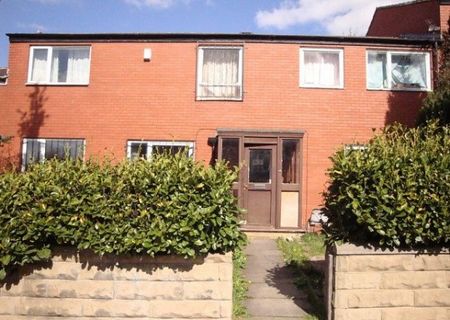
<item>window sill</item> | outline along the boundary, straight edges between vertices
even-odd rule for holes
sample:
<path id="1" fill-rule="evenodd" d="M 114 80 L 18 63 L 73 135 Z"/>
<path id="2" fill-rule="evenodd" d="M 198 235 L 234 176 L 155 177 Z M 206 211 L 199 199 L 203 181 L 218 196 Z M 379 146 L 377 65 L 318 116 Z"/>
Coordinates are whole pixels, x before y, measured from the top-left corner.
<path id="1" fill-rule="evenodd" d="M 420 89 L 412 88 L 407 89 L 409 88 L 366 88 L 367 91 L 382 91 L 401 92 L 430 92 L 433 90 L 429 88 Z"/>
<path id="2" fill-rule="evenodd" d="M 310 85 L 312 86 L 306 85 L 300 85 L 299 88 L 310 89 L 328 89 L 339 90 L 343 90 L 344 88 L 344 86 L 331 87 L 325 86 L 320 86 Z"/>
<path id="3" fill-rule="evenodd" d="M 214 101 L 231 102 L 242 102 L 243 100 L 243 98 L 242 97 L 238 98 L 227 98 L 217 97 L 212 98 L 206 97 L 196 97 L 196 101 Z"/>
<path id="4" fill-rule="evenodd" d="M 42 82 L 36 83 L 30 82 L 26 82 L 25 85 L 28 86 L 85 86 L 85 87 L 89 86 L 89 83 L 50 83 Z"/>

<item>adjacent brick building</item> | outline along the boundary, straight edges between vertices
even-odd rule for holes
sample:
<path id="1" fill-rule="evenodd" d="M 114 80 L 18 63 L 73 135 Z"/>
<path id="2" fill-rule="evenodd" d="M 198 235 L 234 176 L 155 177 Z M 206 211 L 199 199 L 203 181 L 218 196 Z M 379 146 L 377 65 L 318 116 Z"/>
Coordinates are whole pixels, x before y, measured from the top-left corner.
<path id="1" fill-rule="evenodd" d="M 330 165 L 329 157 L 340 147 L 357 148 L 373 136 L 373 128 L 380 128 L 395 121 L 413 126 L 422 99 L 432 87 L 432 54 L 429 40 L 370 37 L 332 37 L 243 34 L 9 34 L 10 42 L 8 83 L 0 86 L 0 134 L 15 137 L 1 152 L 24 169 L 31 162 L 55 156 L 81 156 L 86 158 L 108 154 L 118 159 L 150 156 L 163 150 L 176 151 L 184 149 L 197 160 L 209 164 L 218 159 L 226 159 L 233 165 L 243 164 L 240 177 L 234 187 L 242 207 L 246 208 L 246 228 L 265 230 L 306 229 L 312 210 L 321 206 L 321 195 L 326 185 L 326 170 Z"/>
<path id="2" fill-rule="evenodd" d="M 446 0 L 417 0 L 393 5 L 380 7 L 376 9 L 371 23 L 366 36 L 402 37 L 407 37 L 428 36 L 448 30 L 448 22 L 450 15 L 450 1 Z"/>

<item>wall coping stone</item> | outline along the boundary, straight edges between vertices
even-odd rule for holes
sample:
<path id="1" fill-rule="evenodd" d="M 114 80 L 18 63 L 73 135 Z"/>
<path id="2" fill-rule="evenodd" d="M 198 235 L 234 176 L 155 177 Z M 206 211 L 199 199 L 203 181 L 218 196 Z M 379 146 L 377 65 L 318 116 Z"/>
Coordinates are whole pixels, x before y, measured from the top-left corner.
<path id="1" fill-rule="evenodd" d="M 421 249 L 417 249 L 387 248 L 376 247 L 368 245 L 364 246 L 349 243 L 344 244 L 329 246 L 326 251 L 330 254 L 333 254 L 337 256 L 356 255 L 414 255 L 427 254 L 432 255 L 443 254 L 445 255 L 450 254 L 450 248 L 436 247 L 432 247 Z"/>

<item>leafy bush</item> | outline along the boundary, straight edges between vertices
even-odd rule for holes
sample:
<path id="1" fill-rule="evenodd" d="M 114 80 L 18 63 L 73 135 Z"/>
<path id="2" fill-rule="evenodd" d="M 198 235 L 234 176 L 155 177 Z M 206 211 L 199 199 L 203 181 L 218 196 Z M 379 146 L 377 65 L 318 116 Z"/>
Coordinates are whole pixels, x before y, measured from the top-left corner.
<path id="1" fill-rule="evenodd" d="M 417 125 L 422 126 L 426 125 L 430 121 L 436 121 L 440 126 L 450 125 L 450 34 L 448 31 L 444 31 L 442 35 L 442 41 L 439 48 L 439 52 L 440 58 L 437 79 L 435 86 L 434 91 L 429 93 L 426 99 L 425 99 L 422 107 L 418 114 Z M 447 24 L 450 28 L 450 17 Z"/>
<path id="2" fill-rule="evenodd" d="M 153 157 L 151 161 L 135 160 L 114 165 L 107 161 L 101 163 L 94 161 L 62 161 L 52 160 L 31 166 L 25 173 L 6 173 L 0 177 L 0 277 L 5 277 L 5 268 L 49 259 L 52 245 L 72 245 L 80 249 L 90 249 L 99 254 L 111 253 L 116 254 L 176 254 L 190 257 L 211 252 L 224 252 L 231 251 L 242 243 L 244 236 L 239 229 L 239 210 L 230 188 L 238 173 L 229 171 L 225 165 L 220 163 L 213 167 L 202 166 L 183 154 L 173 156 L 163 155 Z"/>
<path id="3" fill-rule="evenodd" d="M 370 141 L 366 150 L 339 150 L 332 158 L 333 166 L 328 172 L 331 179 L 330 185 L 325 195 L 325 213 L 328 217 L 328 222 L 324 227 L 327 234 L 327 242 L 332 243 L 339 240 L 357 243 L 370 243 L 390 247 L 412 247 L 430 245 L 438 245 L 449 246 L 450 239 L 450 127 L 439 128 L 435 123 L 425 127 L 409 130 L 399 126 L 390 127 Z"/>

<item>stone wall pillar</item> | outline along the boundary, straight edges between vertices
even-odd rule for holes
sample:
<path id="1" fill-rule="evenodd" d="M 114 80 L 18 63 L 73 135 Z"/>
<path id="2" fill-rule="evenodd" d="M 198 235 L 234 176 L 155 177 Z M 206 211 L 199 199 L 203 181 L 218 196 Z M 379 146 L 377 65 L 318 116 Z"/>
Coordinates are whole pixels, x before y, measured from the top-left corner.
<path id="1" fill-rule="evenodd" d="M 328 287 L 327 291 L 329 299 L 328 304 L 328 320 L 335 320 L 446 320 L 450 319 L 450 253 L 449 249 L 426 252 L 372 249 L 346 244 L 329 249 L 328 261 L 330 261 L 327 278 Z"/>

